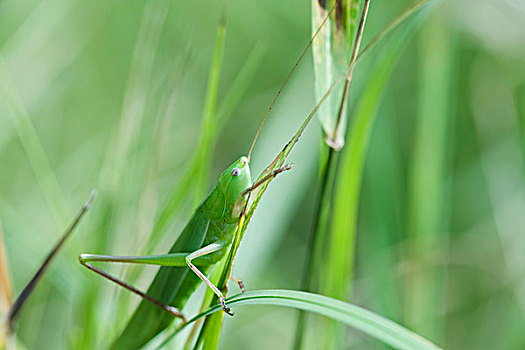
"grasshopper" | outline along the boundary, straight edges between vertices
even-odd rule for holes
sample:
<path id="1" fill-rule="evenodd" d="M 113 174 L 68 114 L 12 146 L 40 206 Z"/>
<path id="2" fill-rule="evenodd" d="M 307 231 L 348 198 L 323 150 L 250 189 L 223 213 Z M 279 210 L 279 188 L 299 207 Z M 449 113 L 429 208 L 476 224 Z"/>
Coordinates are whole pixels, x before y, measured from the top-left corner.
<path id="1" fill-rule="evenodd" d="M 295 134 L 271 164 L 261 174 L 253 184 L 249 164 L 252 151 L 263 125 L 278 97 L 330 14 L 329 13 L 307 45 L 285 80 L 272 102 L 257 132 L 247 156 L 242 156 L 234 162 L 220 175 L 219 180 L 202 203 L 196 210 L 168 253 L 159 255 L 141 256 L 121 256 L 81 254 L 78 259 L 83 266 L 143 298 L 124 330 L 112 345 L 112 349 L 121 349 L 140 348 L 164 329 L 176 318 L 186 321 L 185 315 L 181 311 L 200 283 L 204 282 L 217 296 L 225 313 L 234 315 L 226 304 L 223 292 L 212 283 L 208 277 L 214 266 L 227 257 L 229 252 L 237 250 L 239 233 L 243 232 L 262 194 L 270 182 L 279 174 L 292 168 L 291 164 L 284 164 L 285 160 L 322 103 L 346 74 L 341 75 L 321 98 Z M 101 269 L 93 265 L 94 262 L 111 262 L 155 265 L 161 267 L 147 291 L 142 291 Z M 232 278 L 238 282 L 240 289 L 244 291 L 242 281 Z"/>

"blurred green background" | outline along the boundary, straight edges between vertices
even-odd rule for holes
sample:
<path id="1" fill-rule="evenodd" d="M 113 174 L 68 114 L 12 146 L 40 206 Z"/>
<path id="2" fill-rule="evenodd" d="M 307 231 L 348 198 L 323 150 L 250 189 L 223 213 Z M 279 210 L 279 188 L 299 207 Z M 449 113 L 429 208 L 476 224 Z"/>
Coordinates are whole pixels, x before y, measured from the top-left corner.
<path id="1" fill-rule="evenodd" d="M 87 216 L 24 309 L 18 322 L 17 338 L 28 349 L 101 348 L 118 332 L 139 300 L 79 266 L 78 253 L 129 255 L 166 252 L 200 200 L 188 195 L 167 235 L 152 246 L 147 239 L 166 195 L 188 167 L 197 144 L 208 75 L 223 3 L 216 1 L 87 1 L 64 0 L 0 1 L 0 217 L 14 295 L 24 287 L 93 187 L 101 192 Z M 351 301 L 383 315 L 450 349 L 525 349 L 525 166 L 525 2 L 516 0 L 465 0 L 447 2 L 435 11 L 410 42 L 391 76 L 374 125 L 367 156 L 358 218 L 356 270 Z M 218 98 L 219 109 L 245 61 L 256 62 L 238 103 L 230 103 L 232 115 L 217 134 L 206 191 L 229 163 L 246 152 L 262 118 L 278 88 L 309 39 L 311 31 L 310 3 L 302 1 L 227 1 L 227 35 Z M 313 123 L 290 157 L 296 167 L 271 184 L 244 239 L 234 270 L 249 288 L 299 288 L 315 200 L 320 127 Z M 313 106 L 313 71 L 310 53 L 296 72 L 270 116 L 253 154 L 252 173 L 257 175 L 281 149 Z M 266 307 L 243 307 L 226 320 L 220 346 L 225 349 L 285 348 L 293 341 L 296 311 Z M 376 0 L 372 2 L 364 39 L 365 44 L 411 2 L 403 0 Z M 397 38 L 394 31 L 358 64 L 349 107 L 351 113 L 381 48 Z M 145 288 L 156 269 L 113 266 L 109 269 Z M 384 346 L 356 332 L 349 331 L 345 348 L 380 349 Z M 309 328 L 307 348 L 320 348 L 314 328 Z M 198 302 L 186 310 L 192 315 Z"/>

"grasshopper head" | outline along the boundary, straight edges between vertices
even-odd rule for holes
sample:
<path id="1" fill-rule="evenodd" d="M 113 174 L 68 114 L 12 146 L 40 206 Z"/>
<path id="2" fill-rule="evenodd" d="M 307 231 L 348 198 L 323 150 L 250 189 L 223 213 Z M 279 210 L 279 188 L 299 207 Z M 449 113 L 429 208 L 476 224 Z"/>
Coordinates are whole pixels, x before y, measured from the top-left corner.
<path id="1" fill-rule="evenodd" d="M 225 197 L 227 202 L 233 205 L 243 190 L 247 189 L 251 184 L 251 177 L 248 158 L 243 156 L 236 161 L 227 169 L 222 173 L 220 180 Z"/>

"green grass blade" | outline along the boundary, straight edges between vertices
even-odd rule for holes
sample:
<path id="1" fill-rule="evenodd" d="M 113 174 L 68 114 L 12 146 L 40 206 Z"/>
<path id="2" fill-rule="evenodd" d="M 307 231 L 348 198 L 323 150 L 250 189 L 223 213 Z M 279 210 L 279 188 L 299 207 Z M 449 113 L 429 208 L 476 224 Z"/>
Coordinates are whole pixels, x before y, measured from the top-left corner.
<path id="1" fill-rule="evenodd" d="M 525 164 L 525 83 L 521 83 L 515 90 L 514 97 L 516 108 L 516 113 L 518 121 L 519 130 L 519 134 L 521 146 L 522 157 Z"/>
<path id="2" fill-rule="evenodd" d="M 133 218 L 137 218 L 136 212 L 137 208 L 129 205 L 130 198 L 138 198 L 144 187 L 133 184 L 134 180 L 143 176 L 143 168 L 139 166 L 137 152 L 141 144 L 151 145 L 145 140 L 149 134 L 143 131 L 150 126 L 144 124 L 148 117 L 147 104 L 160 40 L 166 23 L 169 5 L 167 0 L 151 0 L 146 2 L 141 7 L 140 16 L 140 23 L 136 36 L 126 78 L 120 114 L 116 120 L 99 175 L 99 187 L 102 194 L 98 208 L 101 213 L 93 231 L 100 234 L 92 236 L 90 243 L 92 249 L 96 251 L 114 251 L 113 245 L 117 244 L 119 237 L 114 233 L 118 231 L 118 226 L 126 214 L 133 213 Z M 92 313 L 86 316 L 86 323 L 77 341 L 87 348 L 97 348 L 97 338 L 92 334 L 97 334 L 99 338 L 107 338 L 111 333 L 111 329 L 99 329 L 97 316 Z M 122 319 L 118 317 L 128 309 L 130 295 L 124 293 L 114 304 L 114 310 L 111 315 L 111 322 L 117 323 Z M 93 305 L 101 302 L 102 293 L 90 286 L 89 303 Z M 135 242 L 139 240 L 138 235 L 127 237 L 127 242 Z M 129 244 L 136 248 L 137 244 Z M 107 236 L 108 231 L 113 234 Z"/>
<path id="3" fill-rule="evenodd" d="M 289 307 L 319 314 L 328 317 L 360 331 L 382 341 L 386 344 L 398 349 L 416 349 L 420 350 L 431 349 L 439 349 L 439 347 L 418 335 L 394 322 L 361 307 L 324 296 L 295 290 L 260 290 L 237 295 L 227 299 L 227 304 L 232 307 L 247 305 L 267 305 Z M 220 305 L 216 305 L 189 320 L 186 326 L 194 322 L 200 318 L 221 310 Z"/>
<path id="4" fill-rule="evenodd" d="M 380 31 L 362 50 L 357 57 L 357 62 L 361 58 L 380 41 L 387 36 L 408 19 L 417 13 L 421 11 L 429 11 L 433 6 L 439 2 L 439 0 L 418 0 L 409 5 L 404 11 L 391 22 Z"/>
<path id="5" fill-rule="evenodd" d="M 130 65 L 128 78 L 121 113 L 112 142 L 111 149 L 105 161 L 104 167 L 101 172 L 101 181 L 114 196 L 119 197 L 116 193 L 123 178 L 126 174 L 132 151 L 136 148 L 141 136 L 141 126 L 145 116 L 148 92 L 155 62 L 155 55 L 166 20 L 168 5 L 165 0 L 152 0 L 145 4 L 144 11 Z"/>
<path id="6" fill-rule="evenodd" d="M 46 154 L 45 150 L 30 118 L 27 110 L 24 104 L 19 98 L 8 71 L 3 61 L 2 57 L 0 57 L 0 91 L 9 110 L 9 116 L 18 135 L 33 171 L 36 180 L 48 205 L 57 228 L 65 226 L 67 222 L 68 212 L 64 197 Z"/>
<path id="7" fill-rule="evenodd" d="M 344 136 L 348 116 L 346 111 L 348 98 L 356 60 L 362 39 L 370 5 L 370 0 L 364 0 L 359 22 L 355 36 L 344 37 L 346 33 L 340 35 L 353 49 L 344 56 L 344 62 L 349 61 L 349 68 L 345 70 L 346 78 L 341 90 L 336 89 L 330 96 L 334 108 L 330 111 L 331 128 L 328 132 L 324 130 L 324 140 L 328 147 L 323 147 L 323 153 L 327 153 L 327 159 L 320 162 L 320 168 L 321 178 L 319 195 L 312 232 L 309 241 L 302 285 L 302 290 L 313 291 L 318 290 L 318 281 L 324 269 L 322 262 L 325 260 L 324 249 L 327 239 L 333 192 L 336 175 L 336 169 L 339 157 L 336 151 L 340 150 L 344 145 Z M 306 314 L 301 312 L 298 318 L 294 344 L 294 349 L 302 349 L 303 335 L 306 325 Z M 325 348 L 338 348 L 342 344 L 336 344 L 338 337 L 334 334 L 326 333 L 324 338 L 326 342 Z M 349 3 L 340 3 L 348 9 L 338 7 L 339 12 L 350 12 L 349 7 L 353 5 Z M 323 74 L 327 71 L 316 71 L 316 78 L 324 79 Z M 327 57 L 316 57 L 314 52 L 314 61 L 322 63 Z M 338 52 L 334 52 L 327 56 L 329 61 Z M 340 25 L 341 20 L 336 20 L 336 28 L 345 25 Z M 357 22 L 357 17 L 353 17 L 353 23 Z M 329 62 L 329 66 L 334 65 Z M 326 107 L 326 102 L 322 107 Z"/>
<path id="8" fill-rule="evenodd" d="M 224 4 L 223 12 L 218 26 L 215 47 L 212 59 L 203 111 L 202 118 L 201 138 L 199 142 L 199 149 L 196 163 L 197 169 L 193 189 L 195 192 L 195 205 L 198 205 L 208 189 L 208 179 L 211 160 L 211 154 L 215 138 L 216 120 L 216 109 L 219 87 L 220 73 L 222 64 L 226 33 L 226 8 Z"/>
<path id="9" fill-rule="evenodd" d="M 218 135 L 231 116 L 235 108 L 241 100 L 244 93 L 262 59 L 264 51 L 262 45 L 258 44 L 252 51 L 233 83 L 222 103 L 217 113 L 215 131 Z M 222 327 L 222 318 L 218 319 L 219 315 L 214 315 L 211 321 L 207 320 L 199 336 L 196 346 L 202 341 L 206 344 L 207 348 L 213 348 L 218 340 L 221 327 Z M 156 235 L 158 231 L 162 229 L 171 221 L 176 208 L 182 203 L 181 198 L 173 195 L 170 205 L 164 209 L 161 215 L 153 234 Z M 224 280 L 222 271 L 225 270 L 226 262 L 222 262 L 215 270 L 218 274 L 210 279 L 218 286 L 224 285 L 227 279 Z M 196 165 L 195 168 L 184 177 L 184 181 L 185 185 L 178 187 L 177 191 L 180 192 L 190 187 L 193 180 L 193 173 L 198 170 Z M 211 290 L 207 290 L 206 297 L 203 302 L 204 309 L 213 303 L 214 295 Z M 187 344 L 193 342 L 190 338 Z M 199 147 L 202 147 L 202 142 Z"/>
<path id="10" fill-rule="evenodd" d="M 225 7 L 217 29 L 215 48 L 212 56 L 206 96 L 203 109 L 201 130 L 198 144 L 198 148 L 190 165 L 183 174 L 182 179 L 174 188 L 169 195 L 166 204 L 161 211 L 159 217 L 156 221 L 147 247 L 152 248 L 162 237 L 162 235 L 173 221 L 176 215 L 178 210 L 187 197 L 191 193 L 195 202 L 201 201 L 208 189 L 208 179 L 211 160 L 211 156 L 217 133 L 217 114 L 216 110 L 219 88 L 220 77 L 226 34 L 226 14 Z"/>
<path id="11" fill-rule="evenodd" d="M 202 148 L 204 144 L 199 144 L 199 148 L 186 171 L 182 174 L 181 179 L 169 193 L 165 203 L 161 210 L 156 221 L 148 244 L 149 250 L 153 249 L 174 220 L 178 211 L 193 188 L 191 185 L 195 179 L 195 175 L 198 170 L 197 164 L 201 146 Z M 253 50 L 233 82 L 216 114 L 215 134 L 220 134 L 222 129 L 231 117 L 236 107 L 240 102 L 244 94 L 249 83 L 253 77 L 263 58 L 263 50 L 262 45 L 257 45 Z M 200 139 L 205 139 L 204 135 L 205 129 L 202 127 Z M 208 143 L 205 147 L 210 147 Z"/>
<path id="12" fill-rule="evenodd" d="M 354 121 L 349 137 L 350 144 L 344 152 L 338 171 L 335 175 L 338 179 L 333 198 L 321 198 L 321 206 L 332 214 L 332 224 L 331 231 L 326 239 L 323 231 L 329 227 L 323 220 L 323 210 L 317 210 L 320 216 L 312 244 L 318 246 L 314 248 L 313 258 L 308 259 L 310 267 L 308 274 L 321 275 L 320 289 L 314 289 L 312 284 L 308 282 L 308 290 L 319 290 L 324 294 L 344 300 L 348 299 L 350 293 L 348 289 L 352 282 L 355 245 L 355 235 L 358 212 L 358 207 L 364 162 L 372 128 L 382 95 L 393 68 L 405 45 L 410 34 L 414 33 L 415 23 L 419 23 L 419 16 L 410 16 L 422 7 L 411 5 L 378 35 L 382 37 L 409 18 L 413 19 L 410 27 L 406 28 L 405 32 L 398 37 L 376 65 L 377 69 L 371 75 L 361 97 L 354 116 Z M 301 348 L 301 330 L 306 326 L 302 314 L 298 321 L 295 349 Z M 338 337 L 337 328 L 335 324 L 333 329 L 328 329 L 325 333 L 327 341 L 332 342 Z M 329 166 L 335 164 L 333 152 L 329 150 Z M 329 176 L 323 185 L 328 185 L 332 181 Z M 332 193 L 332 191 L 323 190 L 322 193 Z M 331 170 L 324 170 L 324 173 L 329 174 Z M 366 51 L 373 46 L 368 44 Z M 373 39 L 374 43 L 378 43 L 378 39 Z M 327 251 L 322 251 L 325 244 Z M 333 343 L 326 347 L 334 347 Z M 323 260 L 323 266 L 318 265 Z M 329 206 L 333 200 L 333 207 Z"/>
<path id="13" fill-rule="evenodd" d="M 217 112 L 217 133 L 220 134 L 220 132 L 228 120 L 232 115 L 235 109 L 239 104 L 256 74 L 256 72 L 262 61 L 265 51 L 265 43 L 261 41 L 253 48 L 232 84 L 228 87 L 228 91 L 225 96 Z"/>
<path id="14" fill-rule="evenodd" d="M 174 220 L 178 211 L 193 188 L 191 184 L 195 181 L 195 177 L 200 167 L 202 148 L 206 147 L 209 151 L 215 143 L 215 137 L 211 141 L 206 135 L 209 133 L 211 126 L 207 127 L 202 126 L 200 137 L 201 142 L 198 145 L 198 149 L 190 165 L 181 177 L 181 179 L 169 193 L 167 199 L 158 216 L 153 229 L 148 247 L 153 248 Z M 263 45 L 259 43 L 252 51 L 233 82 L 216 113 L 214 129 L 214 133 L 218 135 L 231 117 L 235 109 L 240 102 L 247 88 L 262 60 L 264 52 Z M 211 62 L 216 62 L 215 57 Z"/>
<path id="15" fill-rule="evenodd" d="M 411 261 L 414 266 L 419 266 L 407 278 L 406 299 L 407 321 L 423 334 L 432 339 L 441 339 L 444 329 L 443 318 L 438 316 L 442 307 L 446 291 L 444 276 L 435 266 L 436 262 L 432 262 L 428 256 L 421 260 L 421 250 L 443 244 L 447 239 L 448 224 L 447 203 L 447 179 L 450 178 L 448 152 L 451 143 L 449 139 L 451 84 L 452 72 L 454 64 L 451 35 L 442 10 L 426 26 L 420 38 L 421 78 L 419 82 L 418 115 L 411 166 L 409 170 L 409 201 L 408 222 L 409 226 Z"/>
<path id="16" fill-rule="evenodd" d="M 322 281 L 319 289 L 321 293 L 346 301 L 350 296 L 350 288 L 353 278 L 353 264 L 355 257 L 355 245 L 359 203 L 364 166 L 370 137 L 383 93 L 396 62 L 402 52 L 401 47 L 390 50 L 381 58 L 377 64 L 378 69 L 370 75 L 368 83 L 357 107 L 349 136 L 349 142 L 342 154 L 338 171 L 331 218 L 332 224 L 326 255 L 325 263 L 323 265 Z M 334 331 L 336 336 L 341 334 Z"/>

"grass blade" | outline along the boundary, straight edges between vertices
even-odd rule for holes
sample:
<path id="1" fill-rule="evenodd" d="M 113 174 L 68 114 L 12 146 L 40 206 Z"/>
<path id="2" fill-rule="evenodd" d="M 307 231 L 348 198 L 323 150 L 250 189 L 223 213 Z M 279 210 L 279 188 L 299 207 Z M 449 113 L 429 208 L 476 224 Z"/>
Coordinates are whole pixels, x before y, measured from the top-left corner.
<path id="1" fill-rule="evenodd" d="M 346 108 L 350 86 L 369 8 L 370 0 L 365 0 L 363 6 L 349 61 L 349 67 L 345 70 L 346 79 L 341 91 L 336 89 L 328 98 L 337 103 L 331 113 L 332 129 L 328 133 L 325 128 L 325 142 L 328 147 L 323 147 L 323 153 L 327 153 L 326 161 L 321 161 L 320 170 L 321 175 L 320 194 L 314 218 L 313 229 L 309 241 L 305 267 L 303 274 L 302 289 L 309 291 L 315 291 L 316 283 L 321 273 L 321 262 L 324 258 L 323 249 L 325 244 L 329 219 L 331 210 L 332 192 L 338 159 L 337 151 L 344 147 L 344 135 L 347 117 Z M 301 312 L 298 318 L 294 344 L 294 349 L 302 349 L 303 335 L 307 325 L 306 314 Z M 331 348 L 340 346 L 332 343 L 338 340 L 334 333 L 325 337 L 327 342 L 326 347 Z M 334 32 L 335 37 L 343 36 L 339 40 L 352 42 L 353 37 L 348 32 L 343 34 Z M 323 63 L 327 60 L 330 67 L 332 55 L 327 55 L 328 59 L 323 57 L 315 59 L 315 50 L 314 53 L 314 61 Z M 348 3 L 337 3 L 346 6 L 347 11 L 341 8 L 339 12 L 347 12 L 352 4 Z M 316 76 L 323 80 L 326 70 L 319 73 L 316 69 Z M 346 63 L 346 57 L 336 52 L 331 54 L 338 55 L 340 61 L 343 56 Z M 336 29 L 341 21 L 336 19 Z M 353 22 L 357 21 L 355 16 Z M 325 103 L 321 108 L 326 107 Z"/>
<path id="2" fill-rule="evenodd" d="M 178 182 L 168 195 L 167 199 L 159 214 L 154 226 L 148 245 L 149 251 L 155 247 L 159 240 L 169 227 L 174 220 L 178 211 L 192 188 L 191 184 L 195 181 L 195 176 L 200 149 L 204 145 L 199 143 L 199 148 L 191 162 L 191 164 L 183 174 L 180 181 Z M 261 61 L 263 57 L 263 49 L 262 45 L 257 45 L 251 53 L 243 66 L 240 70 L 233 83 L 216 113 L 216 118 L 215 133 L 220 134 L 222 129 L 226 124 L 232 115 L 234 110 L 241 100 L 246 89 Z M 204 139 L 205 128 L 201 128 L 201 133 L 200 140 Z M 212 148 L 214 142 L 210 142 L 207 146 Z"/>
<path id="3" fill-rule="evenodd" d="M 323 169 L 326 179 L 322 184 L 320 206 L 324 211 L 318 210 L 319 217 L 316 222 L 320 225 L 315 225 L 314 237 L 311 243 L 313 257 L 307 259 L 309 265 L 306 276 L 308 280 L 304 288 L 308 290 L 314 290 L 314 279 L 311 274 L 321 277 L 319 291 L 324 294 L 344 300 L 348 299 L 350 293 L 349 288 L 352 282 L 355 245 L 355 238 L 358 210 L 358 206 L 365 158 L 374 121 L 383 92 L 389 77 L 409 37 L 413 33 L 420 18 L 411 16 L 427 2 L 411 5 L 373 39 L 359 55 L 353 55 L 355 62 L 385 35 L 409 18 L 413 19 L 411 26 L 406 29 L 388 49 L 376 65 L 377 69 L 369 78 L 366 86 L 355 113 L 351 131 L 349 136 L 350 144 L 344 152 L 337 174 L 331 168 L 337 164 L 337 158 L 332 149 L 328 150 L 328 160 L 325 165 L 330 169 Z M 295 345 L 296 350 L 301 348 L 302 338 L 302 330 L 305 326 L 304 316 L 299 316 Z M 337 338 L 337 325 L 333 330 L 328 330 L 326 339 L 330 342 Z M 331 185 L 334 181 L 331 176 L 338 178 L 332 199 L 331 190 L 326 190 L 325 186 L 332 189 Z M 352 77 L 352 68 L 348 71 L 347 88 Z M 331 221 L 331 227 L 322 220 L 328 220 L 328 213 L 332 214 Z M 321 261 L 325 261 L 321 272 L 317 273 Z M 325 230 L 331 230 L 329 234 L 324 233 Z M 326 252 L 323 248 L 327 241 Z"/>
<path id="4" fill-rule="evenodd" d="M 212 56 L 206 96 L 203 109 L 201 130 L 197 150 L 187 171 L 183 174 L 182 179 L 173 189 L 168 196 L 168 199 L 155 223 L 147 246 L 151 248 L 155 246 L 174 219 L 178 210 L 191 191 L 195 203 L 201 200 L 208 188 L 208 180 L 212 151 L 214 147 L 218 128 L 217 111 L 217 105 L 220 77 L 226 34 L 226 8 L 223 4 L 223 12 L 218 25 L 214 52 Z M 230 116 L 235 104 L 239 102 L 242 92 L 236 90 L 234 95 L 230 95 L 227 106 L 221 112 L 224 118 L 223 123 Z M 241 71 L 237 81 L 237 89 L 245 86 L 246 81 L 254 67 L 254 61 L 258 56 L 253 55 L 254 60 L 249 61 L 250 65 L 245 65 L 245 69 Z"/>
<path id="5" fill-rule="evenodd" d="M 410 250 L 412 264 L 419 267 L 407 277 L 406 309 L 408 322 L 421 333 L 432 339 L 440 339 L 443 330 L 442 318 L 437 317 L 441 311 L 445 293 L 444 275 L 434 268 L 435 264 L 428 256 L 421 260 L 421 249 L 425 249 L 446 243 L 448 230 L 447 199 L 446 183 L 449 159 L 447 155 L 450 143 L 449 139 L 451 84 L 453 61 L 450 33 L 441 10 L 426 26 L 420 38 L 421 76 L 419 84 L 418 115 L 411 166 L 409 176 L 409 204 L 408 221 L 410 233 Z"/>
<path id="6" fill-rule="evenodd" d="M 357 107 L 349 136 L 349 142 L 341 157 L 337 177 L 331 221 L 332 221 L 331 231 L 328 244 L 320 289 L 321 293 L 342 300 L 347 300 L 350 296 L 350 289 L 353 278 L 353 264 L 355 257 L 355 245 L 359 204 L 364 166 L 370 137 L 383 93 L 396 62 L 402 52 L 403 44 L 398 47 L 387 51 L 379 61 L 377 65 L 378 69 L 370 75 L 368 83 Z"/>
<path id="7" fill-rule="evenodd" d="M 150 144 L 144 141 L 147 135 L 144 131 L 147 127 L 144 122 L 147 118 L 147 104 L 157 54 L 162 33 L 165 27 L 169 6 L 168 0 L 151 0 L 146 2 L 141 6 L 140 21 L 133 48 L 124 87 L 122 105 L 104 155 L 104 160 L 98 176 L 99 189 L 104 195 L 100 197 L 98 221 L 93 231 L 100 233 L 117 232 L 117 224 L 122 224 L 122 218 L 127 214 L 131 213 L 136 218 L 136 207 L 129 205 L 129 199 L 140 195 L 142 187 L 134 185 L 132 179 L 141 178 L 143 169 L 138 164 L 137 151 L 141 144 Z M 85 324 L 77 339 L 78 343 L 88 348 L 97 348 L 97 338 L 108 338 L 111 329 L 100 329 L 95 313 L 90 313 L 83 318 Z M 97 251 L 112 251 L 112 246 L 118 244 L 118 235 L 99 234 L 94 236 L 90 246 Z M 118 323 L 118 315 L 125 312 L 128 304 L 127 300 L 130 296 L 124 293 L 114 304 L 110 322 Z M 94 286 L 90 286 L 88 303 L 95 305 L 103 300 L 102 295 Z M 135 243 L 140 238 L 132 236 Z M 134 242 L 127 237 L 126 242 Z M 129 244 L 134 248 L 138 244 Z"/>
<path id="8" fill-rule="evenodd" d="M 25 105 L 20 100 L 6 66 L 3 61 L 2 57 L 0 57 L 0 91 L 9 110 L 9 115 L 32 168 L 36 180 L 49 207 L 56 226 L 61 227 L 65 226 L 68 213 L 64 198 L 57 180 L 50 164 L 43 146 L 36 130 L 35 129 Z"/>
<path id="9" fill-rule="evenodd" d="M 386 344 L 398 349 L 415 349 L 422 350 L 439 349 L 439 347 L 409 330 L 383 317 L 361 307 L 324 296 L 295 290 L 259 290 L 236 295 L 227 299 L 228 306 L 257 305 L 267 305 L 289 307 L 319 314 L 333 319 L 382 341 Z M 216 305 L 189 320 L 185 327 L 200 318 L 221 310 L 220 305 Z M 167 338 L 169 339 L 177 333 Z"/>
<path id="10" fill-rule="evenodd" d="M 223 57 L 226 33 L 226 5 L 224 2 L 223 7 L 223 12 L 218 26 L 214 53 L 212 59 L 202 118 L 201 138 L 199 142 L 199 150 L 197 154 L 196 171 L 196 176 L 194 188 L 195 194 L 195 205 L 198 205 L 202 197 L 205 195 L 208 188 L 208 179 L 211 160 L 211 154 L 215 138 L 216 118 L 216 108 L 218 95 L 220 74 Z"/>
<path id="11" fill-rule="evenodd" d="M 521 145 L 522 157 L 525 164 L 525 83 L 521 83 L 515 90 L 514 97 L 516 108 L 516 113 L 518 121 L 519 131 L 519 136 Z"/>

